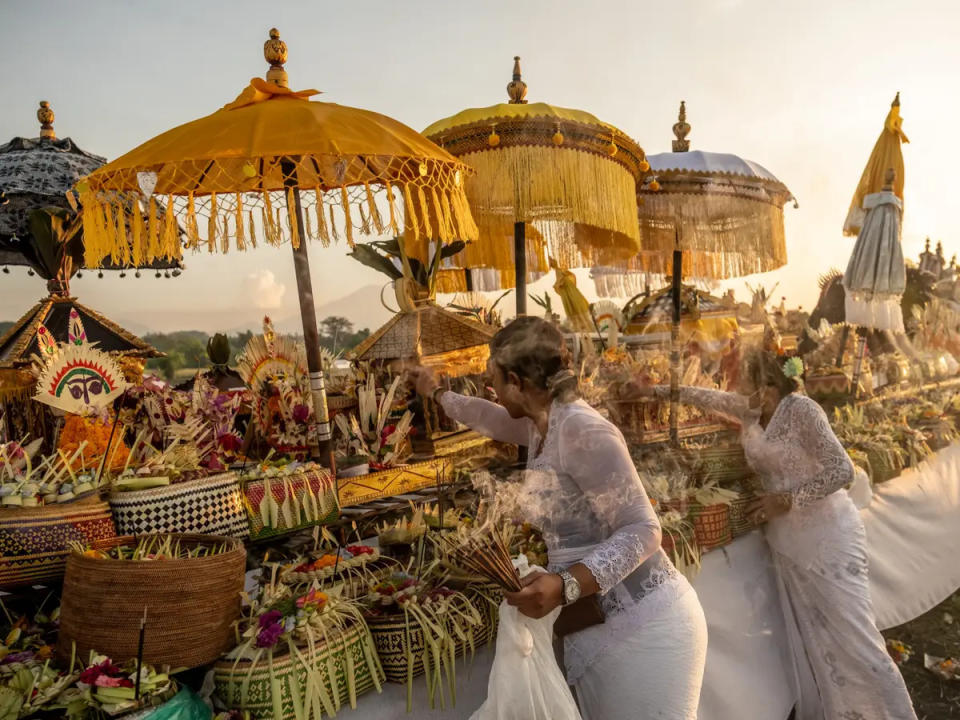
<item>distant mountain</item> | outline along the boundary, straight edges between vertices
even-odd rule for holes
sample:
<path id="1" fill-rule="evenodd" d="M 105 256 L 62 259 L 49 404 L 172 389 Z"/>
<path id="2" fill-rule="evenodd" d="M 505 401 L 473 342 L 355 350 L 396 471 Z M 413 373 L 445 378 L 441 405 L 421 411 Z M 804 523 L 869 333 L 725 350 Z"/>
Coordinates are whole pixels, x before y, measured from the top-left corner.
<path id="1" fill-rule="evenodd" d="M 393 315 L 381 303 L 381 286 L 372 285 L 362 287 L 345 296 L 316 307 L 316 315 L 319 322 L 329 316 L 341 316 L 347 318 L 353 325 L 355 330 L 367 328 L 373 331 L 386 322 Z M 292 314 L 288 313 L 274 319 L 275 327 L 282 332 L 302 333 L 302 324 L 299 312 Z M 384 299 L 390 304 L 395 306 L 392 292 L 388 288 L 384 293 Z"/>
<path id="2" fill-rule="evenodd" d="M 302 334 L 302 325 L 295 294 L 290 302 L 286 302 L 283 307 L 273 311 L 265 311 L 254 307 L 225 310 L 205 310 L 200 302 L 196 311 L 187 313 L 159 309 L 128 314 L 117 308 L 107 316 L 135 334 L 142 336 L 151 333 L 167 333 L 194 330 L 206 333 L 221 332 L 231 335 L 248 330 L 258 331 L 261 327 L 264 313 L 271 317 L 277 330 L 284 333 Z M 380 302 L 380 286 L 371 285 L 359 288 L 345 296 L 318 306 L 316 312 L 318 322 L 329 316 L 342 316 L 351 321 L 356 331 L 367 327 L 372 331 L 387 321 L 391 315 Z M 315 294 L 321 295 L 320 288 L 315 288 Z"/>

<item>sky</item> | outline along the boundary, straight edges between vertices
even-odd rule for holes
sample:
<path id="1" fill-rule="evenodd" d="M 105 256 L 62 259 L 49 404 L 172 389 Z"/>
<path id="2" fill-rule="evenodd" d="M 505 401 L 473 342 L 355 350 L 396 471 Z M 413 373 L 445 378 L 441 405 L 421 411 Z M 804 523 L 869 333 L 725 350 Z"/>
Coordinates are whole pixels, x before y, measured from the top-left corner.
<path id="1" fill-rule="evenodd" d="M 0 64 L 4 69 L 0 138 L 38 135 L 37 101 L 48 100 L 56 113 L 55 130 L 87 150 L 112 159 L 164 130 L 210 113 L 233 99 L 252 77 L 265 74 L 262 46 L 270 27 L 278 27 L 289 48 L 290 87 L 322 89 L 320 99 L 375 110 L 419 129 L 461 110 L 505 101 L 514 55 L 520 55 L 530 100 L 586 110 L 634 137 L 649 154 L 668 151 L 680 99 L 686 101 L 692 149 L 739 154 L 768 168 L 794 192 L 800 208 L 785 208 L 789 264 L 778 271 L 728 283 L 747 301 L 745 282 L 773 287 L 793 306 L 815 304 L 818 274 L 845 266 L 854 242 L 841 232 L 848 205 L 895 92 L 901 91 L 906 185 L 903 242 L 906 257 L 916 258 L 926 237 L 943 241 L 948 258 L 960 245 L 960 225 L 954 177 L 960 158 L 952 127 L 959 116 L 960 4 L 954 0 L 804 0 L 674 0 L 666 4 L 637 0 L 496 0 L 479 3 L 433 0 L 343 2 L 292 0 L 281 2 L 154 0 L 4 0 L 0 5 Z M 72 290 L 82 301 L 136 330 L 255 328 L 266 312 L 295 329 L 298 307 L 289 248 L 259 248 L 253 252 L 187 256 L 187 271 L 178 279 L 98 277 L 93 272 L 73 281 Z M 376 299 L 382 276 L 348 258 L 342 247 L 310 249 L 314 291 L 321 318 L 326 307 L 346 311 L 359 326 L 372 325 L 389 316 Z M 45 293 L 42 281 L 17 269 L 0 277 L 0 320 L 16 318 Z M 592 282 L 581 273 L 579 287 L 593 300 Z"/>

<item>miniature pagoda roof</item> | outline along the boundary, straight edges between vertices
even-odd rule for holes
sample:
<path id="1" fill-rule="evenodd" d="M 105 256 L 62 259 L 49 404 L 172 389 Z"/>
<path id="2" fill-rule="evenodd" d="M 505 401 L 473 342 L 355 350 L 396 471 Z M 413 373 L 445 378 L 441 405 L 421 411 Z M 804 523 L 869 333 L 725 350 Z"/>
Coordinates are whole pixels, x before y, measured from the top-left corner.
<path id="1" fill-rule="evenodd" d="M 76 309 L 79 314 L 89 341 L 96 344 L 99 349 L 114 355 L 130 356 L 144 358 L 163 357 L 161 353 L 147 343 L 97 312 L 77 302 L 75 298 L 55 296 L 51 295 L 40 301 L 15 323 L 0 339 L 0 367 L 13 367 L 30 365 L 32 355 L 37 354 L 37 329 L 41 323 L 46 326 L 56 341 L 60 343 L 67 343 L 69 315 L 71 308 Z"/>
<path id="2" fill-rule="evenodd" d="M 479 346 L 486 346 L 497 331 L 493 328 L 455 313 L 428 302 L 412 312 L 400 312 L 355 348 L 351 356 L 358 361 L 389 360 L 437 356 Z"/>

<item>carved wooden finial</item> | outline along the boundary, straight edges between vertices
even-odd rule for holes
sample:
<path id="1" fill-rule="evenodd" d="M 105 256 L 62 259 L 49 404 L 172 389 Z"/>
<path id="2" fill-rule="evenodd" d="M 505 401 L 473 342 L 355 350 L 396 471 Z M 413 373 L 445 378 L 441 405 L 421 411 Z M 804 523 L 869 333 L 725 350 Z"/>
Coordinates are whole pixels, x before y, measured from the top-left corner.
<path id="1" fill-rule="evenodd" d="M 527 84 L 521 79 L 520 56 L 514 56 L 514 63 L 512 80 L 507 86 L 507 90 L 510 104 L 526 104 Z"/>
<path id="2" fill-rule="evenodd" d="M 684 152 L 689 151 L 690 143 L 686 138 L 691 130 L 691 126 L 686 121 L 685 101 L 681 101 L 678 118 L 678 122 L 673 125 L 673 131 L 676 138 L 672 143 L 673 152 Z"/>
<path id="3" fill-rule="evenodd" d="M 47 139 L 56 139 L 53 124 L 55 117 L 54 113 L 48 101 L 40 101 L 37 116 L 38 120 L 41 124 L 40 137 Z"/>
<path id="4" fill-rule="evenodd" d="M 281 40 L 279 32 L 276 28 L 272 28 L 269 32 L 270 38 L 264 43 L 263 50 L 264 58 L 271 65 L 266 75 L 266 80 L 274 83 L 282 87 L 287 87 L 288 81 L 288 77 L 284 67 L 287 60 L 287 46 L 285 42 Z"/>

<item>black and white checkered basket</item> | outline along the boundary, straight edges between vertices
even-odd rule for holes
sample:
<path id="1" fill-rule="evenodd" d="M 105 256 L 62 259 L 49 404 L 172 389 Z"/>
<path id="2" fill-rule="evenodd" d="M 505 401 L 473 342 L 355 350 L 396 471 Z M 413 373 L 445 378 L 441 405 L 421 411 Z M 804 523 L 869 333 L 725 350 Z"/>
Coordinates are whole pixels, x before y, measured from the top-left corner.
<path id="1" fill-rule="evenodd" d="M 111 494 L 110 503 L 119 535 L 136 535 L 158 533 L 190 533 L 216 535 L 245 539 L 249 536 L 249 526 L 236 473 L 229 472 L 196 480 L 146 490 L 115 492 Z"/>

